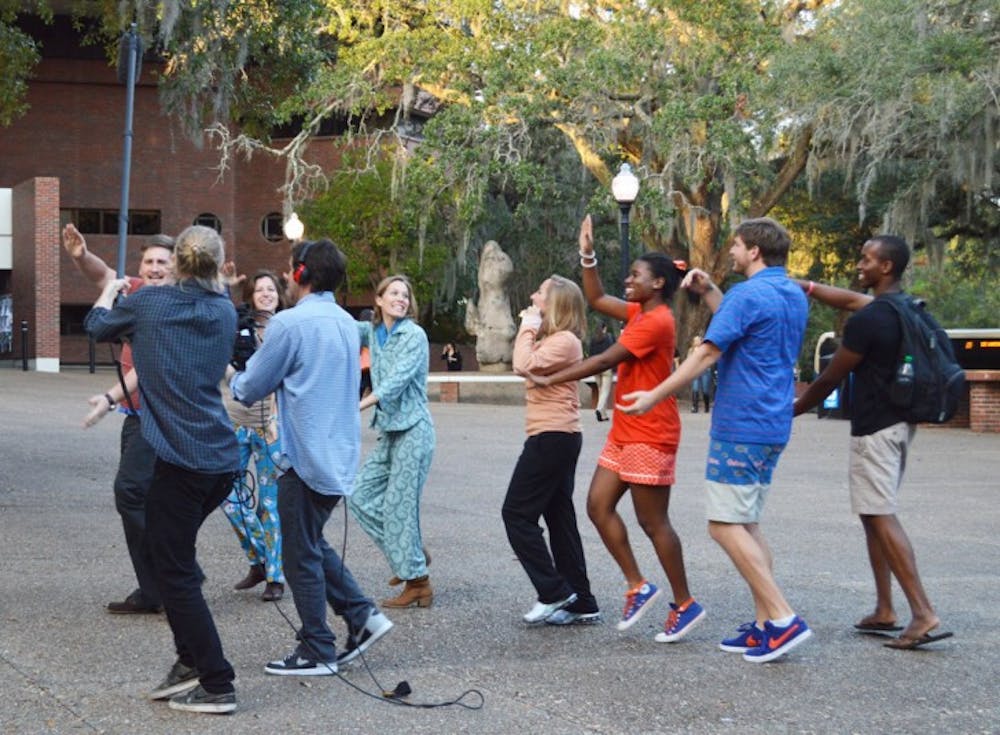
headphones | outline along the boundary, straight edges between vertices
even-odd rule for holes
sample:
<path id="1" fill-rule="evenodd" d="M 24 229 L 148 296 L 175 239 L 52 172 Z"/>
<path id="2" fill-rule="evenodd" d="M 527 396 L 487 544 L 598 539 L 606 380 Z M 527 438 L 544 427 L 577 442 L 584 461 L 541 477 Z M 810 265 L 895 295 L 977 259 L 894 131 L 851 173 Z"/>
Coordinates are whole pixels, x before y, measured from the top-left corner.
<path id="1" fill-rule="evenodd" d="M 307 255 L 315 242 L 309 241 L 304 244 L 296 261 L 294 271 L 293 269 L 292 278 L 295 283 L 300 284 L 304 281 L 308 281 L 310 277 L 310 273 L 305 262 Z"/>

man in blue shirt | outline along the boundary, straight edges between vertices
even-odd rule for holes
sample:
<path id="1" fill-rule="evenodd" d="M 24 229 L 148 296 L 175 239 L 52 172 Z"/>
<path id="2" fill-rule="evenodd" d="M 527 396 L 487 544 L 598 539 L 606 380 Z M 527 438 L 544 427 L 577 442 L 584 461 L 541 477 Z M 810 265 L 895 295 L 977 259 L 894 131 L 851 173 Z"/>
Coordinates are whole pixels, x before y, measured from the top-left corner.
<path id="1" fill-rule="evenodd" d="M 230 386 L 235 398 L 248 406 L 274 392 L 278 402 L 278 435 L 282 437 L 281 455 L 275 462 L 283 473 L 279 479 L 278 508 L 283 539 L 283 564 L 301 622 L 297 647 L 284 659 L 269 662 L 264 669 L 269 674 L 318 676 L 337 674 L 336 638 L 326 622 L 326 602 L 345 619 L 350 635 L 340 662 L 350 661 L 391 629 L 392 624 L 365 595 L 340 558 L 323 538 L 322 529 L 341 496 L 351 496 L 360 455 L 360 412 L 357 394 L 360 377 L 360 343 L 356 321 L 336 303 L 333 293 L 341 284 L 346 271 L 346 257 L 328 240 L 300 242 L 293 249 L 286 297 L 295 307 L 279 312 L 269 321 L 266 337 L 259 350 L 247 361 L 245 372 L 230 371 Z"/>
<path id="2" fill-rule="evenodd" d="M 672 375 L 653 390 L 631 393 L 622 398 L 633 403 L 618 408 L 628 413 L 641 413 L 688 385 L 698 376 L 718 362 L 718 382 L 706 473 L 709 535 L 725 550 L 752 591 L 756 619 L 741 626 L 736 635 L 719 643 L 722 650 L 742 653 L 745 661 L 766 662 L 781 656 L 811 636 L 811 630 L 789 605 L 773 577 L 771 551 L 758 525 L 775 465 L 790 435 L 794 389 L 793 372 L 807 321 L 807 301 L 799 286 L 786 277 L 785 265 L 791 240 L 783 227 L 769 217 L 744 221 L 736 229 L 730 251 L 733 270 L 747 276 L 747 280 L 731 288 L 725 296 L 704 271 L 692 269 L 681 285 L 702 296 L 714 315 L 703 341 Z"/>

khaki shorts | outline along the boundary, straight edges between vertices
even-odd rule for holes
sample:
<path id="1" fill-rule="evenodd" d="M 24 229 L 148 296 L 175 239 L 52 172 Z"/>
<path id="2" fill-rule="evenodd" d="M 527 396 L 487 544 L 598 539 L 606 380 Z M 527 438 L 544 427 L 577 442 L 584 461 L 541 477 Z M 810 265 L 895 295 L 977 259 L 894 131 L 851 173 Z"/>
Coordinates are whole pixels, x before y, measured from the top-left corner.
<path id="1" fill-rule="evenodd" d="M 915 433 L 915 425 L 900 422 L 869 435 L 850 438 L 849 485 L 852 511 L 859 515 L 891 515 L 897 512 L 898 491 L 902 480 L 909 446 Z"/>

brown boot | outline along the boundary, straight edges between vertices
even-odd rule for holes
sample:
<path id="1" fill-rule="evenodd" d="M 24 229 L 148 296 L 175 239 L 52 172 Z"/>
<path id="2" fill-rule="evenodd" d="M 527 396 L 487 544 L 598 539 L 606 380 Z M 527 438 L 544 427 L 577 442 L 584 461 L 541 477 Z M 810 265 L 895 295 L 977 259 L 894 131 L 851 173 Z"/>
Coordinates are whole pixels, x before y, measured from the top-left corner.
<path id="1" fill-rule="evenodd" d="M 433 600 L 433 592 L 429 582 L 429 577 L 426 575 L 412 580 L 406 580 L 404 589 L 398 596 L 381 602 L 381 606 L 387 608 L 405 608 L 413 606 L 422 607 L 430 607 Z"/>
<path id="2" fill-rule="evenodd" d="M 246 576 L 234 586 L 234 590 L 240 590 L 251 589 L 267 578 L 263 564 L 256 564 L 251 566 Z"/>
<path id="3" fill-rule="evenodd" d="M 394 575 L 389 579 L 388 584 L 390 586 L 397 586 L 403 583 L 403 580 L 396 575 Z M 423 547 L 422 550 L 425 557 L 425 565 L 429 567 L 431 563 L 431 557 L 426 547 Z"/>

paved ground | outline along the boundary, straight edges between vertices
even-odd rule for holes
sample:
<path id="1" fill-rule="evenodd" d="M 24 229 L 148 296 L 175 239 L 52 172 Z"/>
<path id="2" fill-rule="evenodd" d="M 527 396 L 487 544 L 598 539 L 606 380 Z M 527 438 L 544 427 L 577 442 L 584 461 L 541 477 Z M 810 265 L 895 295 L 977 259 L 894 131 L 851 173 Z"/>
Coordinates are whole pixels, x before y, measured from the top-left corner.
<path id="1" fill-rule="evenodd" d="M 1000 521 L 1000 437 L 959 430 L 921 430 L 905 487 L 903 521 L 914 543 L 926 586 L 954 639 L 924 651 L 900 653 L 851 631 L 851 624 L 869 609 L 873 595 L 859 523 L 849 515 L 845 486 L 847 424 L 803 416 L 781 464 L 764 526 L 776 553 L 778 575 L 792 603 L 814 628 L 817 636 L 782 662 L 755 666 L 717 650 L 717 641 L 749 617 L 749 600 L 730 565 L 704 532 L 700 479 L 708 417 L 687 414 L 671 517 L 683 538 L 691 586 L 708 611 L 707 621 L 679 645 L 658 645 L 651 640 L 666 611 L 665 604 L 624 635 L 614 631 L 623 592 L 620 575 L 585 516 L 580 519 L 592 582 L 608 621 L 599 626 L 571 629 L 527 628 L 519 618 L 534 602 L 531 588 L 508 547 L 499 516 L 500 503 L 521 443 L 521 408 L 433 404 L 439 444 L 423 506 L 425 537 L 433 556 L 434 608 L 391 613 L 397 628 L 368 655 L 369 671 L 354 665 L 339 679 L 298 680 L 265 676 L 262 663 L 291 649 L 292 633 L 276 607 L 230 588 L 246 571 L 235 539 L 220 513 L 208 519 L 199 540 L 199 555 L 209 578 L 204 588 L 238 678 L 239 711 L 232 718 L 178 713 L 143 698 L 172 664 L 171 640 L 163 616 L 120 617 L 104 614 L 103 605 L 134 587 L 111 494 L 120 419 L 113 415 L 88 432 L 79 428 L 86 396 L 104 390 L 114 376 L 73 371 L 49 375 L 0 369 L 0 537 L 5 555 L 0 573 L 0 733 L 177 733 L 266 732 L 601 733 L 729 732 L 1000 733 L 1000 642 L 997 526 Z M 387 594 L 385 562 L 352 520 L 347 525 L 347 560 L 359 579 L 375 597 Z M 473 688 L 486 700 L 480 710 L 403 708 L 365 696 L 347 683 L 371 693 L 408 680 L 414 703 L 448 701 Z M 588 414 L 576 485 L 580 506 L 606 427 Z M 654 582 L 665 582 L 648 545 L 631 524 L 640 565 Z M 342 544 L 344 525 L 340 515 L 327 526 L 331 543 Z M 295 616 L 288 600 L 279 609 Z"/>

